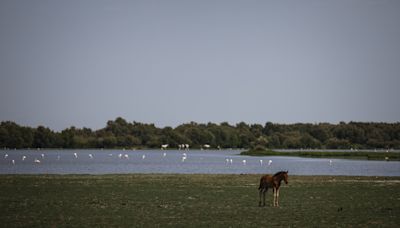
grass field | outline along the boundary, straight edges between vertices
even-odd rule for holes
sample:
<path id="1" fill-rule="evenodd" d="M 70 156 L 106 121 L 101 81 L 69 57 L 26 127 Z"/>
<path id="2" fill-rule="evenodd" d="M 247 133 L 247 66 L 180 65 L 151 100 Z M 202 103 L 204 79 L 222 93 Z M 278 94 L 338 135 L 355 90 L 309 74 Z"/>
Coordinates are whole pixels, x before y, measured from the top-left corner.
<path id="1" fill-rule="evenodd" d="M 257 189 L 260 175 L 152 175 L 139 174 L 135 175 L 101 175 L 97 176 L 83 175 L 0 175 L 0 219 L 2 227 L 269 227 L 273 226 L 298 227 L 400 227 L 400 177 L 364 177 L 290 176 L 288 185 L 282 185 L 279 208 L 272 208 L 272 192 L 268 193 L 268 207 L 258 207 L 258 194 Z"/>
<path id="2" fill-rule="evenodd" d="M 270 150 L 249 150 L 247 151 L 241 152 L 241 155 L 260 156 L 287 156 L 310 157 L 315 157 L 322 158 L 320 157 L 331 158 L 339 158 L 354 159 L 377 160 L 381 160 L 400 161 L 400 152 L 368 152 L 364 151 L 344 152 L 336 151 L 338 152 L 320 151 L 292 151 L 288 152 L 280 151 L 281 152 Z"/>

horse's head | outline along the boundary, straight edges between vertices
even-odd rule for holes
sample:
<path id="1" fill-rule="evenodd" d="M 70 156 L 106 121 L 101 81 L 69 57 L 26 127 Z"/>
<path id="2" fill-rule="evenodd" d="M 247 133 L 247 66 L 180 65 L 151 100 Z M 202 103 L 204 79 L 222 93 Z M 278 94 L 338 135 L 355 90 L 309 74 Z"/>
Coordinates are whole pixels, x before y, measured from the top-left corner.
<path id="1" fill-rule="evenodd" d="M 284 178 L 285 184 L 288 184 L 288 171 L 284 172 L 283 171 L 283 176 Z"/>

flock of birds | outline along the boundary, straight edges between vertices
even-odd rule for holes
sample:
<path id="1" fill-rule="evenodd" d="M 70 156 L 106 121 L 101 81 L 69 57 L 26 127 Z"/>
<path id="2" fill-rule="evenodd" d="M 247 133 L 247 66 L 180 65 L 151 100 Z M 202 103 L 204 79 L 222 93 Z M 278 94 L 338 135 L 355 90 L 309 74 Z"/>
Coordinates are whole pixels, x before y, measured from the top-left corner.
<path id="1" fill-rule="evenodd" d="M 33 161 L 34 163 L 38 164 L 43 163 L 41 162 L 45 160 L 46 155 L 43 153 L 41 153 L 40 156 L 34 156 Z M 80 155 L 76 152 L 73 153 L 73 159 L 77 159 L 83 156 L 88 156 L 89 159 L 93 159 L 96 157 L 91 153 L 83 155 Z M 118 153 L 116 156 L 120 159 L 130 159 L 129 154 L 125 153 Z M 233 158 L 226 158 L 225 160 L 225 164 L 228 165 L 232 165 L 234 162 Z M 185 162 L 187 160 L 188 156 L 186 152 L 183 152 L 181 158 L 181 162 Z M 28 157 L 26 155 L 22 155 L 20 161 L 24 162 L 26 161 Z M 17 164 L 15 159 L 11 159 L 10 161 L 12 165 L 13 165 Z M 268 160 L 266 164 L 268 165 L 266 166 L 271 166 L 272 162 L 272 160 Z M 247 161 L 248 160 L 244 159 L 242 161 L 242 165 L 247 165 Z M 6 153 L 4 156 L 4 160 L 8 160 L 9 155 Z M 264 162 L 261 158 L 259 161 L 260 166 L 263 166 Z M 142 154 L 141 159 L 144 160 L 146 159 L 146 154 Z M 58 162 L 61 158 L 62 157 L 58 154 L 56 159 Z M 162 156 L 162 157 L 166 157 L 168 153 L 164 152 L 163 151 Z M 113 152 L 108 154 L 109 158 L 114 156 Z M 330 161 L 330 164 L 332 164 L 332 161 Z"/>
<path id="2" fill-rule="evenodd" d="M 45 153 L 41 153 L 40 156 L 41 160 L 36 157 L 33 160 L 34 163 L 39 164 L 43 161 L 45 157 Z M 129 154 L 125 153 L 120 153 L 116 156 L 120 159 L 130 159 Z M 187 144 L 180 144 L 178 148 L 180 150 L 189 150 L 189 145 Z M 225 160 L 225 164 L 228 165 L 232 165 L 234 161 L 232 158 L 226 158 Z M 182 152 L 181 162 L 185 162 L 187 160 L 187 156 L 186 152 Z M 163 150 L 167 149 L 169 145 L 167 144 L 163 144 L 165 145 L 161 145 L 161 150 Z M 21 160 L 23 162 L 27 159 L 27 155 L 22 155 Z M 73 155 L 75 159 L 78 159 L 79 157 L 77 152 L 74 152 Z M 88 154 L 89 159 L 94 159 L 94 155 L 91 153 Z M 11 159 L 11 164 L 13 165 L 17 164 L 15 159 Z M 267 166 L 271 166 L 272 162 L 271 158 L 266 164 Z M 242 161 L 242 165 L 247 165 L 247 161 L 248 160 L 244 159 Z M 264 162 L 261 158 L 259 161 L 260 166 L 263 166 Z M 141 157 L 142 161 L 146 159 L 146 154 L 143 154 Z M 4 159 L 8 159 L 9 155 L 7 153 L 4 155 Z M 61 155 L 57 155 L 57 161 L 61 160 Z M 162 152 L 162 157 L 166 157 L 167 153 L 165 151 L 163 154 Z M 332 166 L 333 162 L 332 160 L 329 160 L 329 165 Z M 109 157 L 113 157 L 115 155 L 111 153 L 108 154 Z M 205 148 L 209 148 L 209 145 L 204 145 Z M 125 149 L 122 150 L 125 151 Z"/>
<path id="3" fill-rule="evenodd" d="M 38 156 L 34 157 L 33 161 L 34 163 L 39 164 L 44 160 L 45 160 L 46 154 L 42 153 Z M 272 165 L 272 160 L 270 159 L 264 163 L 264 160 L 260 159 L 258 164 L 262 167 L 265 163 L 267 167 Z M 120 159 L 130 159 L 129 154 L 125 153 L 118 153 L 116 156 Z M 234 162 L 233 158 L 226 158 L 225 160 L 225 164 L 228 165 L 232 165 Z M 181 162 L 185 162 L 187 160 L 188 156 L 186 152 L 183 152 L 181 158 Z M 91 153 L 87 154 L 85 154 L 86 157 L 87 155 L 90 160 L 94 159 L 94 155 Z M 74 151 L 73 156 L 77 160 L 80 156 L 84 156 L 82 155 L 78 155 L 78 153 Z M 27 156 L 26 155 L 22 155 L 21 160 L 23 162 L 27 160 Z M 11 159 L 11 164 L 13 165 L 17 164 L 15 159 Z M 248 160 L 244 159 L 242 161 L 242 165 L 247 165 L 247 161 Z M 141 159 L 144 160 L 146 159 L 146 154 L 142 154 Z M 168 153 L 164 152 L 163 151 L 162 156 L 162 157 L 166 157 Z M 9 155 L 7 153 L 4 155 L 4 159 L 8 159 Z M 109 158 L 114 156 L 113 152 L 108 154 Z M 61 155 L 57 155 L 57 161 L 61 160 Z M 332 166 L 333 162 L 332 160 L 329 160 L 329 165 Z"/>

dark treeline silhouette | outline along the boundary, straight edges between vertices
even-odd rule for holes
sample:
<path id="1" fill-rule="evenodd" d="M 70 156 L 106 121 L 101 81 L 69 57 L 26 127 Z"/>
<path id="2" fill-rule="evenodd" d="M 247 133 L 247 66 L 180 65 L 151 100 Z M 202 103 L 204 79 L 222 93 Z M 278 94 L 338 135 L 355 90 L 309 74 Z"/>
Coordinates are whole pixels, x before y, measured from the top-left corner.
<path id="1" fill-rule="evenodd" d="M 297 149 L 301 148 L 326 149 L 343 149 L 356 148 L 360 149 L 389 148 L 400 148 L 400 123 L 377 123 L 355 122 L 332 124 L 328 123 L 310 124 L 299 123 L 295 124 L 277 124 L 268 122 L 264 125 L 258 124 L 247 124 L 242 122 L 233 126 L 225 122 L 218 124 L 212 123 L 202 124 L 193 122 L 180 125 L 175 128 L 169 127 L 159 128 L 154 125 L 136 122 L 128 122 L 119 116 L 113 121 L 109 120 L 104 128 L 94 131 L 88 128 L 79 128 L 71 127 L 58 132 L 53 131 L 47 127 L 41 126 L 34 128 L 22 126 L 10 121 L 0 122 L 0 148 L 159 148 L 163 144 L 169 144 L 169 148 L 177 148 L 179 144 L 189 144 L 191 148 L 200 148 L 207 143 L 212 148 L 280 148 Z"/>

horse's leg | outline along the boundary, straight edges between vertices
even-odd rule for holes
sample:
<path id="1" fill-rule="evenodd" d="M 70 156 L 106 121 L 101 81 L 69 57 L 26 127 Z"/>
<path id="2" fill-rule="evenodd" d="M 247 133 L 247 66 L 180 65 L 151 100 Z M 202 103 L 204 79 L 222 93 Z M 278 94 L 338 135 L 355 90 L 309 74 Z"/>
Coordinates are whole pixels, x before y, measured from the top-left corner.
<path id="1" fill-rule="evenodd" d="M 276 202 L 276 206 L 279 207 L 279 191 L 280 191 L 278 187 L 277 191 L 277 195 L 276 198 L 277 196 Z"/>
<path id="2" fill-rule="evenodd" d="M 261 206 L 261 201 L 263 190 L 264 189 L 259 189 L 259 206 Z"/>
<path id="3" fill-rule="evenodd" d="M 262 207 L 260 206 L 265 206 L 265 193 L 266 189 L 265 188 L 261 188 L 263 189 L 260 189 L 259 194 L 259 206 Z M 263 205 L 262 203 L 263 201 Z"/>
<path id="4" fill-rule="evenodd" d="M 276 198 L 276 189 L 277 188 L 273 187 L 273 206 L 275 206 Z"/>
<path id="5" fill-rule="evenodd" d="M 265 206 L 265 196 L 268 189 L 269 188 L 265 188 L 263 192 L 263 206 Z"/>

